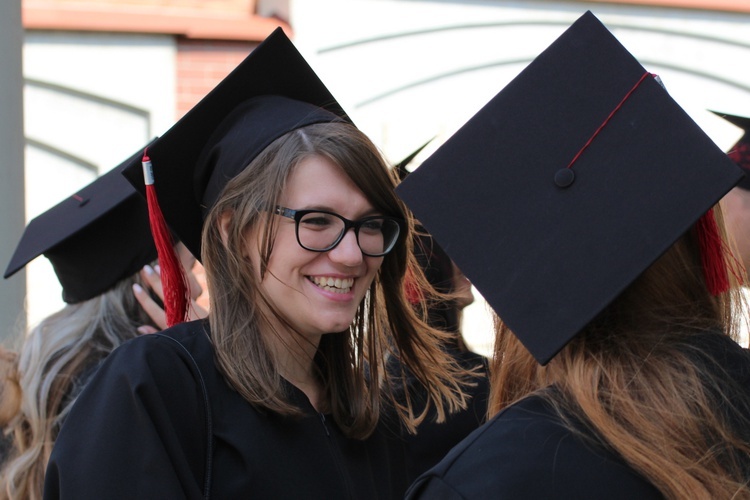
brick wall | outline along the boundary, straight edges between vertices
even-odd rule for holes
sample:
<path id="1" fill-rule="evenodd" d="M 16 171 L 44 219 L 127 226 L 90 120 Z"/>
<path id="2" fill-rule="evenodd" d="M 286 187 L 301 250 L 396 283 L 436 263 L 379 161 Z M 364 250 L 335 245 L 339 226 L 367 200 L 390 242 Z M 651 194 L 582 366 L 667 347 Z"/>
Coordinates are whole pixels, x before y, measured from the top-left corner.
<path id="1" fill-rule="evenodd" d="M 230 13 L 247 15 L 256 13 L 256 0 L 44 0 L 45 5 L 64 7 L 69 6 L 84 7 L 88 6 L 106 10 L 109 7 L 126 8 L 132 6 L 165 9 L 179 11 L 204 11 L 213 14 L 225 14 Z M 30 3 L 26 0 L 23 3 Z"/>
<path id="2" fill-rule="evenodd" d="M 177 99 L 176 118 L 180 117 L 190 109 L 246 57 L 257 44 L 252 42 L 212 41 L 180 39 L 177 45 L 176 79 L 177 83 L 176 95 Z"/>
<path id="3" fill-rule="evenodd" d="M 289 24 L 279 18 L 256 15 L 256 0 L 22 0 L 22 16 L 24 28 L 36 30 L 150 33 L 172 35 L 197 40 L 261 41 L 279 26 L 290 32 Z"/>

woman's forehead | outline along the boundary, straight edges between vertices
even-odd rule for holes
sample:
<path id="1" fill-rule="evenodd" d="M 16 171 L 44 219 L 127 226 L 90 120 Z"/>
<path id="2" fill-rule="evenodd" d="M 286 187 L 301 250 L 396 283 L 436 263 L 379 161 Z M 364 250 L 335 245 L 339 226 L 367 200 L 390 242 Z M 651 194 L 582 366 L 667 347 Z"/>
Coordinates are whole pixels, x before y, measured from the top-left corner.
<path id="1" fill-rule="evenodd" d="M 348 174 L 344 169 L 326 157 L 318 155 L 311 155 L 298 163 L 290 174 L 280 194 L 279 199 L 280 204 L 295 209 L 312 209 L 316 208 L 337 211 L 345 208 L 350 211 L 365 212 L 373 210 L 374 206 L 363 191 Z"/>

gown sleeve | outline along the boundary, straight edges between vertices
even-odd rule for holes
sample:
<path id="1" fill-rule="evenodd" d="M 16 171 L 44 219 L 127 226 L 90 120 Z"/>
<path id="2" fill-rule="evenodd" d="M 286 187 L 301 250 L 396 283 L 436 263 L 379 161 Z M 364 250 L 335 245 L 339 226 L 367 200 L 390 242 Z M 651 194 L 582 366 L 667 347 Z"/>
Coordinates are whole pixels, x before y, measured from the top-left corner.
<path id="1" fill-rule="evenodd" d="M 44 499 L 120 498 L 159 499 L 168 498 L 202 498 L 208 473 L 206 466 L 210 443 L 209 418 L 201 375 L 192 357 L 182 344 L 167 336 L 156 334 L 137 338 L 121 346 L 112 353 L 80 395 L 58 436 L 46 473 Z"/>

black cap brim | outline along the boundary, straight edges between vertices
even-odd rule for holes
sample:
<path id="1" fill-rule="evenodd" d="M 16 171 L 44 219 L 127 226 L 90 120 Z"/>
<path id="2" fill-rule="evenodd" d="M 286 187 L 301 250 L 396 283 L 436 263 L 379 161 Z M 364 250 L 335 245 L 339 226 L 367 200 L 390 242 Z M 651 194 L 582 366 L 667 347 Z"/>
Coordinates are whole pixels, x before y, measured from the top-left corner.
<path id="1" fill-rule="evenodd" d="M 122 171 L 125 166 L 141 155 L 140 150 L 132 157 L 69 197 L 29 222 L 5 271 L 4 278 L 8 278 L 27 265 L 30 261 L 43 254 L 50 260 L 63 290 L 63 299 L 68 303 L 75 303 L 90 299 L 106 291 L 156 258 L 156 250 L 151 236 L 145 200 L 135 190 L 122 176 Z"/>

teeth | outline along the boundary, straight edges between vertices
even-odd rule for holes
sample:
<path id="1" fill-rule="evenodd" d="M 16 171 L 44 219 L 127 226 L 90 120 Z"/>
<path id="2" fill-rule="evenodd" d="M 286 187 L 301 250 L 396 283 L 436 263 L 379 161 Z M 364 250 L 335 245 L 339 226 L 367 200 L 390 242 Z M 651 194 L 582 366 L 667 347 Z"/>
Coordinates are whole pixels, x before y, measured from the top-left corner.
<path id="1" fill-rule="evenodd" d="M 336 293 L 348 293 L 353 285 L 355 279 L 351 278 L 347 278 L 343 279 L 330 277 L 311 277 L 310 280 L 320 287 L 328 291 Z"/>

